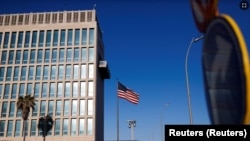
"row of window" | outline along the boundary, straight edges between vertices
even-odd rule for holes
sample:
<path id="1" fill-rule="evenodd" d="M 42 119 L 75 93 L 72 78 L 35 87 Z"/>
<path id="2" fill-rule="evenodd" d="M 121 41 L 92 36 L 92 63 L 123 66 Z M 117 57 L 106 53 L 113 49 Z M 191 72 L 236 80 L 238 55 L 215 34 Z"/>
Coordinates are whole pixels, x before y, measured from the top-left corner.
<path id="1" fill-rule="evenodd" d="M 49 66 L 47 65 L 41 66 L 43 65 L 29 66 L 18 66 L 4 67 L 0 67 L 0 82 L 16 81 L 20 81 L 47 80 L 71 80 L 86 79 L 87 77 L 91 80 L 94 76 L 94 65 L 92 64 L 87 64 L 89 65 L 84 64 L 80 65 L 76 64 L 70 65 L 72 64 L 61 65 L 63 64 L 59 65 L 53 65 Z"/>
<path id="2" fill-rule="evenodd" d="M 33 109 L 31 113 L 32 117 L 37 117 L 35 116 L 41 117 L 47 115 L 49 115 L 53 117 L 62 116 L 86 116 L 84 115 L 92 116 L 94 111 L 93 104 L 93 99 L 86 99 L 88 100 L 83 99 L 77 100 L 76 99 L 70 100 L 67 99 L 63 100 L 53 100 L 45 101 L 47 100 L 36 101 L 35 104 L 36 104 L 34 110 Z M 16 102 L 14 101 L 9 101 L 11 102 L 5 101 L 3 103 L 2 101 L 1 115 L 2 119 L 4 117 L 14 118 L 12 117 L 22 117 L 21 110 L 16 110 Z"/>
<path id="3" fill-rule="evenodd" d="M 56 49 L 44 49 L 20 50 L 15 50 L 3 51 L 0 53 L 1 55 L 1 64 L 21 64 L 48 63 L 68 62 L 80 62 L 78 61 L 84 62 L 88 61 L 93 63 L 94 59 L 94 48 L 92 47 L 88 48 L 88 49 L 84 47 L 85 48 L 73 48 L 75 49 L 70 48 L 64 49 L 66 48 Z"/>
<path id="4" fill-rule="evenodd" d="M 55 119 L 53 128 L 52 129 L 48 134 L 48 136 L 53 135 L 57 136 L 64 135 L 72 135 L 70 136 L 79 135 L 92 135 L 93 133 L 93 118 L 89 118 L 85 119 L 83 118 L 75 119 L 77 118 L 74 118 L 70 119 Z M 23 122 L 22 120 L 10 120 L 4 121 L 6 120 L 0 120 L 0 137 L 6 136 L 9 137 L 18 137 L 22 136 L 22 132 Z M 32 120 L 27 120 L 25 124 L 26 128 L 25 132 L 26 136 L 41 136 L 42 134 L 41 130 L 38 129 L 37 126 L 39 120 L 34 119 Z"/>
<path id="5" fill-rule="evenodd" d="M 15 99 L 20 96 L 25 96 L 25 94 L 31 94 L 36 98 L 52 98 L 56 97 L 60 98 L 65 97 L 65 98 L 72 97 L 84 97 L 88 96 L 89 97 L 93 97 L 94 95 L 94 85 L 93 81 L 88 81 L 90 82 L 66 82 L 64 83 L 60 82 L 54 83 L 56 82 L 46 83 L 48 82 L 40 83 L 26 83 L 28 84 L 22 83 L 18 84 L 16 83 L 10 84 L 6 83 L 5 85 L 1 84 L 0 85 L 0 98 L 7 99 Z"/>
<path id="6" fill-rule="evenodd" d="M 73 22 L 86 22 L 84 21 L 91 22 L 92 20 L 92 11 L 86 11 L 88 12 L 80 11 L 82 12 L 76 11 L 74 12 L 68 12 L 64 14 L 63 12 L 55 13 L 57 12 L 49 13 L 40 13 L 28 14 L 10 15 L 5 15 L 7 16 L 1 15 L 0 18 L 0 25 L 14 25 L 18 24 L 19 25 L 26 24 L 26 25 L 30 23 L 30 22 L 33 24 L 41 24 L 46 23 L 44 24 L 55 23 L 63 23 L 64 19 L 65 19 L 67 23 Z M 87 17 L 86 15 L 87 13 Z M 85 19 L 86 18 L 88 19 Z"/>
<path id="7" fill-rule="evenodd" d="M 74 46 L 85 45 L 94 45 L 94 29 L 92 28 L 88 29 L 84 28 L 85 29 L 71 29 L 51 30 L 32 31 L 28 31 L 22 32 L 24 31 L 16 32 L 0 32 L 0 47 L 3 48 L 20 48 L 39 47 L 48 47 L 55 46 L 53 47 L 62 46 L 71 46 L 76 45 Z"/>

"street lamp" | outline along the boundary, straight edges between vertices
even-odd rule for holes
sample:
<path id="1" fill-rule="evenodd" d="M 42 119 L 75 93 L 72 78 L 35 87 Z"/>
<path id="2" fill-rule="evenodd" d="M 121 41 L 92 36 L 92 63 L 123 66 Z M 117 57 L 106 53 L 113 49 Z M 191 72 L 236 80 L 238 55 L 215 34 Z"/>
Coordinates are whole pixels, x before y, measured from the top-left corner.
<path id="1" fill-rule="evenodd" d="M 204 37 L 205 36 L 201 36 L 196 38 L 193 37 L 188 48 L 186 55 L 185 63 L 186 79 L 187 94 L 188 100 L 189 116 L 190 120 L 190 124 L 193 124 L 192 113 L 191 105 L 190 92 L 189 88 L 188 73 L 188 58 L 190 50 L 191 47 L 193 43 L 198 41 Z"/>
<path id="2" fill-rule="evenodd" d="M 161 137 L 162 139 L 161 140 L 163 141 L 163 126 L 162 121 L 163 117 L 163 113 L 166 107 L 167 108 L 169 105 L 169 103 L 166 103 L 163 108 L 161 112 L 161 122 L 160 120 L 161 124 L 160 122 L 161 128 Z"/>
<path id="3" fill-rule="evenodd" d="M 136 125 L 136 121 L 134 120 L 128 120 L 128 124 L 129 122 L 128 128 L 131 128 L 131 135 L 132 141 L 134 141 L 134 132 L 133 134 L 134 131 L 133 130 Z"/>

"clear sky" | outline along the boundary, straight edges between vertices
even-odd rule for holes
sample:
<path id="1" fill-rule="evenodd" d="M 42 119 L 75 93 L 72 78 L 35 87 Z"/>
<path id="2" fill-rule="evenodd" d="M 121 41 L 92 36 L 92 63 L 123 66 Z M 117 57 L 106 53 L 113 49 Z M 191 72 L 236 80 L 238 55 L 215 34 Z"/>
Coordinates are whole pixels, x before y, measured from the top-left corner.
<path id="1" fill-rule="evenodd" d="M 105 46 L 105 55 L 110 67 L 111 75 L 111 79 L 105 81 L 105 140 L 116 139 L 116 121 L 117 79 L 125 85 L 140 94 L 140 101 L 137 106 L 122 99 L 119 100 L 120 139 L 131 139 L 131 133 L 126 120 L 136 120 L 137 122 L 134 132 L 135 139 L 143 141 L 159 141 L 161 137 L 161 118 L 163 124 L 189 124 L 189 120 L 186 85 L 185 80 L 185 55 L 190 42 L 193 37 L 197 37 L 201 35 L 196 28 L 192 16 L 189 0 L 90 0 L 6 0 L 1 1 L 0 12 L 2 14 L 52 11 L 93 9 L 95 3 L 98 17 L 103 34 L 103 39 Z M 205 99 L 201 63 L 202 40 L 192 45 L 189 57 L 189 80 L 194 124 L 210 124 Z M 239 6 L 240 0 L 219 0 L 219 12 L 230 15 L 238 24 L 244 36 L 249 50 L 250 42 L 250 9 L 246 10 L 241 10 Z M 167 102 L 169 105 L 165 106 Z"/>

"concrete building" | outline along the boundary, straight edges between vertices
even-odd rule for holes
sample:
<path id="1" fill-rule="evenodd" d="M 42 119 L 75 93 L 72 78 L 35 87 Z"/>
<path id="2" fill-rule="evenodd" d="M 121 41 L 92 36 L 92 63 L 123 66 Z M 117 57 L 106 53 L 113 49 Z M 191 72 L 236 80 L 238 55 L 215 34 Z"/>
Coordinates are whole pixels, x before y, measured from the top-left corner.
<path id="1" fill-rule="evenodd" d="M 29 93 L 36 98 L 36 105 L 35 110 L 31 110 L 27 123 L 27 128 L 25 129 L 26 137 L 26 141 L 34 141 L 42 139 L 41 133 L 37 127 L 39 117 L 47 115 L 51 115 L 54 121 L 53 129 L 49 133 L 45 140 L 62 141 L 104 141 L 104 80 L 110 78 L 110 74 L 107 62 L 104 56 L 104 46 L 102 40 L 102 34 L 98 22 L 95 10 L 85 10 L 83 11 L 69 11 L 53 12 L 35 13 L 13 14 L 0 15 L 0 114 L 0 141 L 20 141 L 23 137 L 22 132 L 23 126 L 23 122 L 20 111 L 16 107 L 16 102 L 19 96 L 24 96 Z"/>

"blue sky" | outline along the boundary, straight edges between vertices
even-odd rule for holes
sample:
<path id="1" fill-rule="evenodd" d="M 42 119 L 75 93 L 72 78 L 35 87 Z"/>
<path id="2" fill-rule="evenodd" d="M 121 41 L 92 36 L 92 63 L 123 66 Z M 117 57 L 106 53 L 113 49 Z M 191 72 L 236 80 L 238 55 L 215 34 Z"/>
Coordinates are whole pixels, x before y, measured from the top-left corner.
<path id="1" fill-rule="evenodd" d="M 189 124 L 187 96 L 185 78 L 185 69 L 184 65 L 186 52 L 190 42 L 193 37 L 197 37 L 201 35 L 196 28 L 192 16 L 189 0 L 148 0 L 144 1 L 136 0 L 59 0 L 27 0 L 23 1 L 17 0 L 8 0 L 1 2 L 0 9 L 0 13 L 19 13 L 70 10 L 83 10 L 92 9 L 95 3 L 101 28 L 103 32 L 103 39 L 105 46 L 105 55 L 110 67 L 111 75 L 111 79 L 105 81 L 105 139 L 116 139 L 116 115 L 117 79 L 125 85 L 140 94 L 140 101 L 137 106 L 125 100 L 119 99 L 120 115 L 120 139 L 131 139 L 131 134 L 127 120 L 137 120 L 137 125 L 134 131 L 135 138 L 142 141 L 149 141 L 153 140 L 158 141 L 161 139 L 161 128 L 160 121 L 165 124 Z M 211 124 L 208 115 L 205 98 L 201 64 L 202 44 L 202 39 L 198 42 L 193 44 L 189 56 L 189 80 L 194 124 Z M 219 0 L 219 12 L 230 15 L 238 24 L 245 38 L 247 45 L 250 45 L 250 9 L 246 10 L 241 10 L 239 6 L 240 0 Z M 169 106 L 164 105 L 169 102 Z"/>

